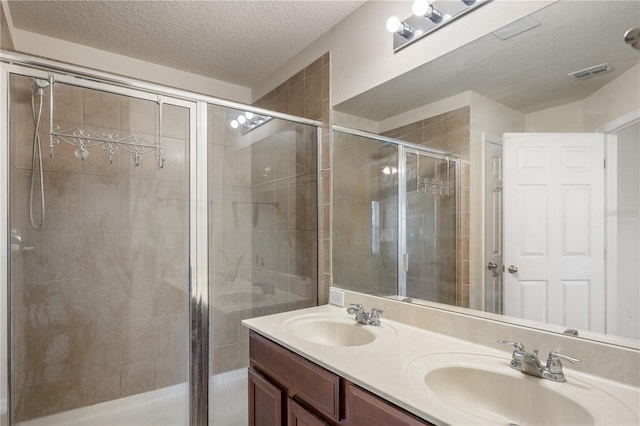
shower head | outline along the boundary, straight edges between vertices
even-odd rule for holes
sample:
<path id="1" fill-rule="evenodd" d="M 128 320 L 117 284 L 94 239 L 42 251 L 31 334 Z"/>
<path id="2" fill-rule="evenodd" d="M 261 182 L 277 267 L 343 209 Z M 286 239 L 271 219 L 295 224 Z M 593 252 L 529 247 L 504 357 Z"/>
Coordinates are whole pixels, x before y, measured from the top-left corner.
<path id="1" fill-rule="evenodd" d="M 43 97 L 44 95 L 44 89 L 49 86 L 49 81 L 42 79 L 32 78 L 33 82 L 33 87 L 32 85 L 33 92 L 39 96 Z"/>

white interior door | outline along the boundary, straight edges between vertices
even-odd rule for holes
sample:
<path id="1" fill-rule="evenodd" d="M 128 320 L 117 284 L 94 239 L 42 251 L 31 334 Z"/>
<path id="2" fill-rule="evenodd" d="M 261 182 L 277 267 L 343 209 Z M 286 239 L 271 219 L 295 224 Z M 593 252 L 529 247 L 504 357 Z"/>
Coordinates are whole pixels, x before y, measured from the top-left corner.
<path id="1" fill-rule="evenodd" d="M 484 176 L 485 234 L 484 243 L 485 247 L 484 292 L 485 311 L 502 314 L 503 288 L 503 220 L 502 216 L 503 206 L 503 179 L 502 162 L 503 158 L 502 143 L 500 139 L 484 136 Z"/>
<path id="2" fill-rule="evenodd" d="M 604 221 L 604 134 L 560 134 L 504 134 L 504 227 L 505 254 L 504 299 L 506 315 L 586 330 L 605 332 Z"/>

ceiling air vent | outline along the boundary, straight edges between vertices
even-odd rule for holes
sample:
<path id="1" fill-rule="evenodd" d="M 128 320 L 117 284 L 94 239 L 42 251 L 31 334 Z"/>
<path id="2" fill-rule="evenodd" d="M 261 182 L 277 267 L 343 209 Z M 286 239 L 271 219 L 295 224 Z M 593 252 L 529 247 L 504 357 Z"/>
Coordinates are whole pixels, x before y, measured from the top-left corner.
<path id="1" fill-rule="evenodd" d="M 610 71 L 613 69 L 608 63 L 604 63 L 599 65 L 594 66 L 581 70 L 573 72 L 568 74 L 569 77 L 575 80 L 579 80 Z"/>

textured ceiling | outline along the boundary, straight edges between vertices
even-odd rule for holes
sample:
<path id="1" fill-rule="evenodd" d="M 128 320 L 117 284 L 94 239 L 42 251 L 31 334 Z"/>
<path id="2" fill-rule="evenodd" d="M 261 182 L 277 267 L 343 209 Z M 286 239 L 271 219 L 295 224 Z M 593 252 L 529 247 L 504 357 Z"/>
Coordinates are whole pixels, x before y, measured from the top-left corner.
<path id="1" fill-rule="evenodd" d="M 624 32 L 640 23 L 640 1 L 560 1 L 531 15 L 542 24 L 531 30 L 504 41 L 490 34 L 435 60 L 361 94 L 336 106 L 336 110 L 372 120 L 379 121 L 467 90 L 472 90 L 524 113 L 536 111 L 583 99 L 633 66 L 640 62 L 640 54 L 623 41 Z M 614 71 L 579 81 L 570 80 L 566 74 L 605 62 L 613 66 Z"/>
<path id="2" fill-rule="evenodd" d="M 10 1 L 8 3 L 13 23 L 16 28 L 80 44 L 225 81 L 250 87 L 261 81 L 360 6 L 365 1 L 216 1 Z"/>

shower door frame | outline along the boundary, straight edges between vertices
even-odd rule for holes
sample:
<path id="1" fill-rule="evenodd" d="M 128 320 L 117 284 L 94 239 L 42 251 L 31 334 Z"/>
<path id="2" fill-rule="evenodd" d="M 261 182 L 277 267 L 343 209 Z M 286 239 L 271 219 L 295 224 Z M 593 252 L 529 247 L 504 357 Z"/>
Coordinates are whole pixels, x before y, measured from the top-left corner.
<path id="1" fill-rule="evenodd" d="M 0 238 L 8 241 L 10 199 L 9 198 L 10 178 L 9 126 L 10 114 L 10 78 L 12 74 L 45 79 L 54 76 L 54 83 L 61 83 L 115 94 L 185 108 L 189 111 L 189 156 L 187 160 L 188 173 L 189 237 L 189 264 L 185 274 L 185 289 L 188 293 L 189 305 L 189 336 L 189 373 L 188 377 L 189 393 L 188 399 L 190 424 L 195 425 L 206 424 L 208 393 L 208 379 L 203 384 L 199 377 L 208 377 L 208 321 L 201 320 L 208 317 L 208 270 L 207 247 L 208 224 L 207 211 L 207 143 L 197 143 L 198 138 L 207 136 L 206 103 L 168 96 L 157 91 L 136 89 L 122 84 L 85 79 L 85 75 L 75 72 L 71 75 L 61 73 L 61 69 L 53 68 L 44 69 L 20 65 L 2 63 L 0 74 L 1 84 L 0 98 L 6 112 L 2 115 L 0 123 L 0 134 L 6 143 L 0 155 L 0 175 L 6 179 L 6 186 L 0 197 Z M 2 398 L 6 400 L 6 419 L 2 418 L 2 425 L 10 425 L 11 417 L 11 344 L 10 267 L 10 247 L 6 243 L 2 248 L 2 259 L 0 289 L 0 312 L 7 321 L 1 332 L 3 357 L 0 369 L 2 380 Z M 204 119 L 200 116 L 203 104 L 205 111 Z M 51 93 L 48 88 L 44 93 Z"/>
<path id="2" fill-rule="evenodd" d="M 455 241 L 456 265 L 455 277 L 456 283 L 456 301 L 458 286 L 458 262 L 462 262 L 458 257 L 458 232 L 461 222 L 461 216 L 460 203 L 461 199 L 460 180 L 461 176 L 460 163 L 460 156 L 455 154 L 372 133 L 334 124 L 331 129 L 338 132 L 369 139 L 382 143 L 389 143 L 397 146 L 398 206 L 397 205 L 398 221 L 397 225 L 398 239 L 397 268 L 397 296 L 406 298 L 407 230 L 406 216 L 407 212 L 407 203 L 406 178 L 407 172 L 406 165 L 407 153 L 441 160 L 447 159 L 455 164 L 455 190 L 456 216 L 455 227 L 456 236 Z"/>
<path id="3" fill-rule="evenodd" d="M 56 74 L 57 81 L 64 82 L 66 78 L 73 79 L 76 85 L 91 88 L 100 88 L 111 93 L 136 93 L 135 97 L 145 94 L 149 100 L 155 101 L 160 97 L 186 105 L 190 108 L 189 161 L 189 306 L 189 351 L 189 414 L 191 426 L 208 425 L 209 385 L 209 297 L 208 266 L 209 262 L 208 243 L 208 157 L 207 104 L 250 112 L 296 123 L 316 127 L 317 165 L 316 175 L 317 195 L 317 218 L 322 214 L 320 178 L 322 127 L 322 121 L 304 118 L 169 87 L 28 55 L 0 50 L 0 111 L 0 166 L 0 241 L 4 241 L 0 249 L 0 398 L 6 398 L 6 408 L 4 416 L 0 412 L 0 425 L 10 425 L 10 352 L 9 339 L 10 325 L 9 286 L 10 282 L 9 201 L 9 77 L 13 70 L 20 70 L 19 74 L 47 76 L 51 73 Z M 316 281 L 316 301 L 318 297 L 320 277 Z M 316 269 L 320 270 L 319 255 L 316 259 Z M 318 225 L 318 237 L 322 231 Z M 322 239 L 318 238 L 318 248 Z"/>

